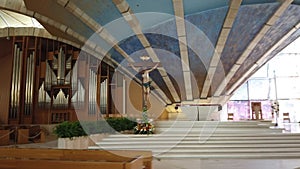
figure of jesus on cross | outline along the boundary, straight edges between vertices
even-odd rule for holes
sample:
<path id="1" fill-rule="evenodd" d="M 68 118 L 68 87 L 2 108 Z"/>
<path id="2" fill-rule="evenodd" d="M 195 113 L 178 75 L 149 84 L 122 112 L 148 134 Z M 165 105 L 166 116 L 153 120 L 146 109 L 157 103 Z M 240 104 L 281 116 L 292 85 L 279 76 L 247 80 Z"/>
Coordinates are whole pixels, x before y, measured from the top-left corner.
<path id="1" fill-rule="evenodd" d="M 129 63 L 130 66 L 134 68 L 139 68 L 139 72 L 142 74 L 142 78 L 143 96 L 143 109 L 148 109 L 148 105 L 150 104 L 150 89 L 151 85 L 150 74 L 149 76 L 150 72 L 151 72 L 159 66 L 160 66 L 160 63 L 158 62 L 145 62 L 151 58 L 148 56 L 141 56 L 143 57 L 139 57 L 143 60 L 143 62 L 135 63 Z"/>

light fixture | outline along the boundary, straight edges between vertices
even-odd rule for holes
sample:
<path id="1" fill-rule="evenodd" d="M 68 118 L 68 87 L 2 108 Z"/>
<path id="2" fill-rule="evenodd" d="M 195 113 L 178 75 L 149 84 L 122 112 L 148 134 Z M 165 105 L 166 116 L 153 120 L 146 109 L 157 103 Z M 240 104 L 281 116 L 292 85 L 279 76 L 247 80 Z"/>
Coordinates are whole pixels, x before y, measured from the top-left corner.
<path id="1" fill-rule="evenodd" d="M 141 56 L 140 59 L 144 61 L 146 61 L 150 59 L 150 57 L 145 55 L 143 56 Z"/>

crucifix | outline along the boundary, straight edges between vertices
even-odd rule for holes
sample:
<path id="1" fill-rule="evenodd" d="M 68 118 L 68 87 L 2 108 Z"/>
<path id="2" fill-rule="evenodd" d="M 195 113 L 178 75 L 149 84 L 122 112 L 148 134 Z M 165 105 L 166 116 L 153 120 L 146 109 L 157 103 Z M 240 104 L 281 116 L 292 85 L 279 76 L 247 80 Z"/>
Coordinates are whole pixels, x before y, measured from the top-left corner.
<path id="1" fill-rule="evenodd" d="M 159 62 L 151 62 L 147 61 L 151 58 L 148 56 L 140 56 L 141 60 L 143 60 L 142 62 L 134 63 L 129 63 L 129 67 L 130 66 L 134 68 L 138 68 L 140 73 L 142 74 L 142 85 L 143 91 L 142 89 L 143 99 L 143 111 L 146 110 L 148 110 L 148 106 L 150 102 L 150 90 L 151 84 L 150 77 L 149 73 L 155 69 L 159 66 L 161 66 Z"/>

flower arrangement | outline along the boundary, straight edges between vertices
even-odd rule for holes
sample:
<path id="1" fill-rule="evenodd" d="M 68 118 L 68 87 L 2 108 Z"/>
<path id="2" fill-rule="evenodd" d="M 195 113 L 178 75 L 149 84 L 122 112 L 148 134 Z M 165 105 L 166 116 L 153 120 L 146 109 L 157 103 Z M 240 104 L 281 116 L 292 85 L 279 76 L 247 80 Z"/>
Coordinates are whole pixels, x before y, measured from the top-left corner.
<path id="1" fill-rule="evenodd" d="M 279 112 L 279 103 L 276 99 L 272 104 L 271 106 L 272 110 L 272 114 L 276 113 L 277 116 Z"/>
<path id="2" fill-rule="evenodd" d="M 275 125 L 276 126 L 278 126 L 278 122 L 279 110 L 279 103 L 276 99 L 275 101 L 273 101 L 271 106 L 272 110 L 272 117 L 274 117 L 274 113 L 276 115 L 275 120 L 276 120 Z"/>
<path id="3" fill-rule="evenodd" d="M 143 108 L 142 117 L 142 121 L 141 119 L 137 119 L 137 126 L 135 126 L 134 131 L 135 134 L 154 134 L 155 128 L 153 124 L 152 125 L 153 120 L 152 119 L 148 119 L 147 110 L 147 108 L 145 107 Z"/>

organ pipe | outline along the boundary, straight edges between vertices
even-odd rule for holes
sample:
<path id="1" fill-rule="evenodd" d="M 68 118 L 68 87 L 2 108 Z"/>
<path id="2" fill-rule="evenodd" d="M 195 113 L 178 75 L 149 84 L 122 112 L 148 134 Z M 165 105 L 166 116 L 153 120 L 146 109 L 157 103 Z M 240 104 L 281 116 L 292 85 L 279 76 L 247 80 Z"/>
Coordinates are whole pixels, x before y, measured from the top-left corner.
<path id="1" fill-rule="evenodd" d="M 10 108 L 10 112 L 9 114 L 10 118 L 14 118 L 13 115 L 14 115 L 15 101 L 15 93 L 16 87 L 15 89 L 16 77 L 16 72 L 17 58 L 16 60 L 17 56 L 17 46 L 15 43 L 14 48 L 13 63 L 12 81 L 11 92 L 11 97 Z"/>
<path id="2" fill-rule="evenodd" d="M 63 91 L 62 90 L 61 88 L 57 96 L 55 98 L 53 95 L 53 107 L 59 109 L 63 109 L 68 108 L 68 101 L 69 95 L 65 95 Z"/>
<path id="3" fill-rule="evenodd" d="M 33 93 L 34 74 L 34 60 L 35 52 L 32 52 L 27 59 L 26 75 L 25 90 L 25 109 L 24 114 L 26 115 L 30 115 L 32 111 Z"/>
<path id="4" fill-rule="evenodd" d="M 89 81 L 89 114 L 96 114 L 97 110 L 96 104 L 97 102 L 96 98 L 98 97 L 96 97 L 97 91 L 97 76 L 95 72 L 90 69 L 89 72 L 89 78 L 90 76 Z"/>
<path id="5" fill-rule="evenodd" d="M 79 104 L 81 107 L 84 106 L 85 96 L 85 90 L 81 82 L 79 80 L 78 87 L 78 93 L 79 97 L 78 95 L 78 102 L 81 104 Z"/>
<path id="6" fill-rule="evenodd" d="M 65 55 L 63 52 L 62 48 L 61 47 L 58 54 L 58 74 L 57 78 L 58 82 L 59 85 L 63 85 L 64 84 L 65 74 L 66 63 L 65 58 L 66 60 Z"/>
<path id="7" fill-rule="evenodd" d="M 106 78 L 102 83 L 101 81 L 100 89 L 101 93 L 100 91 L 100 110 L 101 114 L 106 114 L 107 112 L 106 113 L 107 105 L 107 85 L 108 81 Z"/>
<path id="8" fill-rule="evenodd" d="M 72 72 L 72 79 L 71 77 L 72 84 L 72 88 L 73 90 L 77 89 L 78 74 L 78 61 L 75 62 L 77 63 L 75 63 L 71 72 Z"/>
<path id="9" fill-rule="evenodd" d="M 38 98 L 39 107 L 43 107 L 45 103 L 45 99 L 46 91 L 44 89 L 44 81 L 39 89 L 39 93 Z"/>
<path id="10" fill-rule="evenodd" d="M 71 72 L 69 72 L 66 76 L 64 84 L 69 85 L 70 84 Z"/>
<path id="11" fill-rule="evenodd" d="M 17 118 L 18 111 L 20 104 L 20 90 L 21 76 L 22 58 L 22 52 L 16 43 L 14 47 L 13 66 L 12 80 L 11 95 L 11 100 L 9 117 L 12 118 Z"/>
<path id="12" fill-rule="evenodd" d="M 71 69 L 72 57 L 69 57 L 69 58 L 66 63 L 66 69 L 70 70 Z"/>
<path id="13" fill-rule="evenodd" d="M 46 62 L 46 68 L 45 83 L 45 88 L 46 90 L 50 90 L 52 85 L 52 79 L 51 81 L 52 77 L 52 70 L 48 62 Z"/>
<path id="14" fill-rule="evenodd" d="M 15 69 L 16 75 L 15 79 L 15 83 L 14 86 L 15 84 L 14 100 L 14 113 L 13 118 L 17 118 L 18 108 L 18 96 L 19 84 L 18 86 L 19 82 L 19 77 L 20 75 L 18 67 L 20 66 L 20 50 L 21 49 L 17 48 L 17 52 L 16 59 L 17 61 Z"/>
<path id="15" fill-rule="evenodd" d="M 30 91 L 28 90 L 30 85 L 29 84 L 29 80 L 30 82 L 29 78 L 30 70 L 29 72 L 30 68 L 30 61 L 31 53 L 30 55 L 27 59 L 26 68 L 26 74 L 25 89 L 25 105 L 24 109 L 25 107 L 24 114 L 26 115 L 28 111 L 28 106 L 29 104 L 28 100 L 29 102 L 29 97 L 28 99 L 29 93 Z"/>

